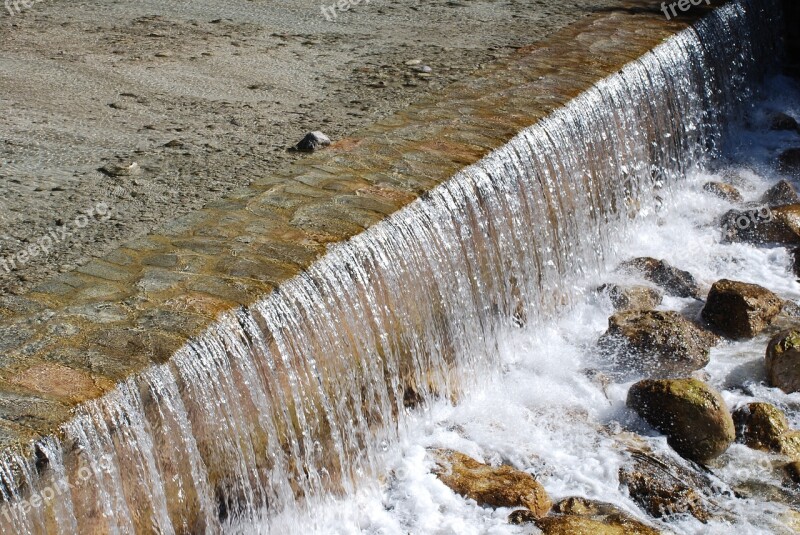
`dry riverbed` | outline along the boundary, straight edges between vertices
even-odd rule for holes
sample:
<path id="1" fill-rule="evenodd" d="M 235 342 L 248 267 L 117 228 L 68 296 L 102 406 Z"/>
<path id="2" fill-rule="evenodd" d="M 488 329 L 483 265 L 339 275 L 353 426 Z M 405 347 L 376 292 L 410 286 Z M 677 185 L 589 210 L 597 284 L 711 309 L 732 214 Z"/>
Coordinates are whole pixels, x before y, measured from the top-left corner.
<path id="1" fill-rule="evenodd" d="M 338 12 L 335 22 L 327 21 L 321 9 L 328 4 L 308 0 L 289 2 L 273 0 L 216 2 L 204 1 L 73 2 L 42 0 L 11 14 L 0 12 L 0 212 L 0 294 L 24 292 L 53 273 L 70 270 L 126 241 L 271 173 L 302 155 L 285 151 L 309 130 L 322 130 L 335 140 L 469 74 L 479 68 L 596 11 L 615 8 L 620 0 L 562 1 L 549 0 L 411 1 L 373 0 Z M 82 218 L 91 209 L 95 216 Z"/>

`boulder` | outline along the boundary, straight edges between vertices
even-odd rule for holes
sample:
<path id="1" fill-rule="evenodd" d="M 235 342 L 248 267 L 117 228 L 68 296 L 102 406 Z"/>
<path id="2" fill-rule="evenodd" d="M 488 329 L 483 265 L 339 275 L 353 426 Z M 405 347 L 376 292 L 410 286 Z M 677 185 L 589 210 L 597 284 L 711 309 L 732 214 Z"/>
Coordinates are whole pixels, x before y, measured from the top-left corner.
<path id="1" fill-rule="evenodd" d="M 721 217 L 721 226 L 723 230 L 725 240 L 729 242 L 738 242 L 758 244 L 773 243 L 784 245 L 800 245 L 800 204 L 789 204 L 784 206 L 770 207 L 766 205 L 753 207 L 745 210 L 731 210 Z"/>
<path id="2" fill-rule="evenodd" d="M 536 526 L 546 535 L 657 535 L 661 532 L 629 517 L 626 521 L 600 520 L 585 517 L 566 515 L 559 515 L 541 519 L 536 522 Z"/>
<path id="3" fill-rule="evenodd" d="M 791 430 L 787 418 L 781 410 L 771 404 L 760 402 L 755 402 L 741 407 L 734 412 L 733 417 L 736 430 L 737 440 L 754 449 L 782 454 L 790 457 L 794 460 L 800 461 L 800 432 Z"/>
<path id="4" fill-rule="evenodd" d="M 800 176 L 800 148 L 792 148 L 784 151 L 778 156 L 778 170 L 783 173 L 796 176 Z"/>
<path id="5" fill-rule="evenodd" d="M 790 329 L 780 333 L 771 339 L 766 352 L 766 368 L 767 378 L 770 385 L 781 389 L 788 394 L 800 391 L 800 329 Z"/>
<path id="6" fill-rule="evenodd" d="M 474 499 L 480 506 L 501 507 L 526 507 L 535 517 L 544 517 L 553 505 L 543 487 L 529 474 L 508 466 L 493 467 L 482 463 L 464 454 L 450 450 L 434 450 L 432 454 L 437 466 L 433 471 L 441 481 L 455 492 L 469 499 Z"/>
<path id="7" fill-rule="evenodd" d="M 714 331 L 726 337 L 734 339 L 743 339 L 752 338 L 762 332 L 780 312 L 784 302 L 772 292 L 758 285 L 724 279 L 714 283 L 708 295 L 706 303 L 702 311 L 702 318 Z"/>
<path id="8" fill-rule="evenodd" d="M 731 185 L 723 182 L 712 181 L 704 184 L 703 186 L 703 190 L 729 202 L 737 203 L 742 202 L 743 198 L 738 189 Z"/>
<path id="9" fill-rule="evenodd" d="M 621 264 L 620 268 L 630 273 L 638 275 L 664 289 L 667 294 L 678 297 L 699 297 L 699 289 L 696 280 L 689 272 L 675 268 L 665 261 L 649 257 L 639 257 L 627 261 Z"/>
<path id="10" fill-rule="evenodd" d="M 711 515 L 711 504 L 704 496 L 711 493 L 711 483 L 701 475 L 681 466 L 669 458 L 638 450 L 630 450 L 631 462 L 623 466 L 619 471 L 620 483 L 626 487 L 632 500 L 651 516 L 658 518 L 678 514 L 690 514 L 702 522 L 707 522 Z"/>
<path id="11" fill-rule="evenodd" d="M 616 310 L 652 309 L 660 304 L 663 298 L 663 294 L 658 290 L 649 286 L 639 285 L 630 285 L 606 284 L 598 288 L 599 292 L 607 294 Z"/>
<path id="12" fill-rule="evenodd" d="M 610 317 L 608 330 L 602 335 L 598 343 L 601 349 L 607 353 L 617 355 L 618 364 L 622 371 L 626 370 L 637 373 L 645 373 L 652 377 L 672 377 L 685 375 L 706 366 L 709 361 L 709 349 L 719 340 L 716 336 L 698 326 L 674 311 L 633 310 L 617 313 Z"/>
<path id="13" fill-rule="evenodd" d="M 703 464 L 717 457 L 726 451 L 736 437 L 734 423 L 726 405 L 720 394 L 702 382 L 695 379 L 673 379 L 671 380 L 644 380 L 633 385 L 629 391 L 627 399 L 627 406 L 635 411 L 646 421 L 655 428 L 666 435 L 670 446 L 682 457 Z"/>
<path id="14" fill-rule="evenodd" d="M 631 535 L 658 535 L 659 531 L 634 518 L 612 504 L 576 497 L 571 497 L 563 500 L 554 506 L 552 515 L 539 519 L 533 518 L 528 510 L 521 510 L 513 512 L 509 517 L 509 524 L 521 524 L 533 522 L 546 534 L 564 534 Z"/>
<path id="15" fill-rule="evenodd" d="M 800 199 L 794 187 L 787 180 L 781 180 L 765 192 L 762 196 L 760 200 L 761 203 L 771 207 L 776 207 L 791 204 L 800 203 Z"/>

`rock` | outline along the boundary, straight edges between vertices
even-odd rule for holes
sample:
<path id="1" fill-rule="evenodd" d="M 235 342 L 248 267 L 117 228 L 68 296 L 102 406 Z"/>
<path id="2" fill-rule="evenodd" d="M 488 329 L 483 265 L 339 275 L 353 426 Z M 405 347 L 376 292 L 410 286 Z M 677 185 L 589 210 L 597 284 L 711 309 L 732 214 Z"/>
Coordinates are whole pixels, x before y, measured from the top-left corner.
<path id="1" fill-rule="evenodd" d="M 790 480 L 796 484 L 800 484 L 800 461 L 789 462 L 785 467 L 785 471 Z"/>
<path id="2" fill-rule="evenodd" d="M 606 284 L 598 288 L 598 292 L 605 293 L 608 295 L 615 309 L 621 311 L 639 309 L 651 309 L 656 307 L 662 302 L 663 294 L 657 289 L 642 285 L 635 285 L 627 286 L 616 284 Z"/>
<path id="3" fill-rule="evenodd" d="M 782 332 L 771 339 L 766 352 L 766 368 L 767 378 L 770 385 L 781 389 L 787 393 L 800 392 L 800 330 L 791 329 Z"/>
<path id="4" fill-rule="evenodd" d="M 786 245 L 800 244 L 800 235 L 795 231 L 796 227 L 793 223 L 791 214 L 782 207 L 771 208 L 765 205 L 744 210 L 731 210 L 723 215 L 720 222 L 723 232 L 725 241 L 736 243 L 748 243 L 757 244 L 774 243 Z M 775 216 L 782 213 L 780 218 Z"/>
<path id="5" fill-rule="evenodd" d="M 531 475 L 508 466 L 493 467 L 482 463 L 464 454 L 450 450 L 435 450 L 432 454 L 438 467 L 433 471 L 441 481 L 455 492 L 467 498 L 475 500 L 480 506 L 501 507 L 524 507 L 537 517 L 544 517 L 551 508 L 552 504 L 544 489 Z"/>
<path id="6" fill-rule="evenodd" d="M 536 526 L 546 535 L 657 535 L 661 532 L 629 517 L 623 520 L 599 520 L 580 516 L 561 515 L 544 518 L 535 522 Z"/>
<path id="7" fill-rule="evenodd" d="M 703 383 L 695 379 L 673 379 L 671 380 L 644 380 L 633 385 L 629 391 L 627 399 L 627 406 L 635 411 L 646 421 L 655 428 L 666 435 L 670 446 L 682 457 L 703 464 L 717 457 L 726 451 L 736 437 L 734 423 L 726 405 L 720 394 Z"/>
<path id="8" fill-rule="evenodd" d="M 776 112 L 770 118 L 770 130 L 777 131 L 800 131 L 800 127 L 795 119 L 787 114 L 782 112 Z"/>
<path id="9" fill-rule="evenodd" d="M 714 283 L 708 295 L 706 303 L 702 311 L 702 318 L 714 330 L 721 335 L 734 339 L 743 339 L 752 338 L 764 330 L 778 314 L 782 309 L 783 301 L 772 292 L 758 285 L 723 279 Z"/>
<path id="10" fill-rule="evenodd" d="M 142 170 L 138 163 L 134 162 L 115 163 L 111 162 L 98 169 L 98 170 L 111 177 L 126 176 L 136 176 L 142 174 Z"/>
<path id="11" fill-rule="evenodd" d="M 687 374 L 706 366 L 709 361 L 709 349 L 719 340 L 714 334 L 704 330 L 674 311 L 634 310 L 615 314 L 609 318 L 609 328 L 601 337 L 598 343 L 603 350 L 609 353 L 615 353 L 626 360 L 618 363 L 634 372 L 648 373 L 652 377 L 672 377 Z"/>
<path id="12" fill-rule="evenodd" d="M 771 404 L 760 402 L 754 402 L 739 408 L 733 414 L 737 440 L 754 449 L 782 454 L 790 457 L 794 460 L 800 461 L 800 432 L 791 430 L 787 418 L 781 410 Z"/>
<path id="13" fill-rule="evenodd" d="M 328 146 L 332 143 L 329 137 L 320 131 L 315 131 L 307 134 L 294 148 L 296 151 L 307 152 L 312 152 Z"/>
<path id="14" fill-rule="evenodd" d="M 800 148 L 793 148 L 783 151 L 778 158 L 778 170 L 783 173 L 789 174 L 795 176 L 800 176 Z"/>
<path id="15" fill-rule="evenodd" d="M 744 199 L 738 189 L 731 185 L 721 182 L 711 181 L 703 185 L 703 190 L 725 200 L 736 203 L 740 202 Z"/>
<path id="16" fill-rule="evenodd" d="M 710 510 L 711 506 L 701 489 L 711 493 L 710 481 L 665 457 L 638 450 L 630 450 L 631 462 L 622 467 L 619 472 L 620 483 L 626 486 L 631 499 L 650 515 L 656 518 L 677 514 L 690 514 L 702 522 L 707 522 L 711 515 Z"/>
<path id="17" fill-rule="evenodd" d="M 526 510 L 514 511 L 509 517 L 509 523 L 514 524 L 534 523 L 546 534 L 588 534 L 609 535 L 613 534 L 628 535 L 657 535 L 659 531 L 635 519 L 612 504 L 572 496 L 561 501 L 553 509 L 553 515 L 540 519 L 535 518 Z"/>
<path id="18" fill-rule="evenodd" d="M 697 298 L 699 294 L 699 288 L 694 278 L 689 272 L 678 269 L 672 266 L 665 261 L 647 257 L 640 257 L 624 262 L 620 267 L 624 270 L 639 275 L 660 287 L 664 288 L 667 294 L 678 297 L 692 297 Z"/>
<path id="19" fill-rule="evenodd" d="M 792 269 L 795 276 L 800 277 L 800 247 L 795 247 L 790 253 L 792 260 Z"/>
<path id="20" fill-rule="evenodd" d="M 791 204 L 800 203 L 800 199 L 794 187 L 787 180 L 782 180 L 773 186 L 762 195 L 760 202 L 771 207 L 776 207 Z"/>

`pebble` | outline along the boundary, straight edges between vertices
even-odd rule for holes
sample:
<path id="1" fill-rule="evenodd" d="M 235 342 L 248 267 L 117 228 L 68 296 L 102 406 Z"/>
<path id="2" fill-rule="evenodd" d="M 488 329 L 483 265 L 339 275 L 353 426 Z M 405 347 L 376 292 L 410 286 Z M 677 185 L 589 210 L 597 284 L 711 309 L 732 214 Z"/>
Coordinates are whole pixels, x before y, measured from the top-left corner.
<path id="1" fill-rule="evenodd" d="M 330 138 L 321 131 L 313 131 L 315 132 L 310 132 L 293 148 L 298 151 L 311 152 L 329 146 L 331 142 Z"/>

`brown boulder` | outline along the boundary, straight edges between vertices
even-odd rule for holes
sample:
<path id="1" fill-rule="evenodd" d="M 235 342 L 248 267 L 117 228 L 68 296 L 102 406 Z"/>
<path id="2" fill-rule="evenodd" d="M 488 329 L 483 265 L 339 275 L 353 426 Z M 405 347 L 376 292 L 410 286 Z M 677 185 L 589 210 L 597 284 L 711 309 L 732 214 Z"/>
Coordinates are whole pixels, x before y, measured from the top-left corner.
<path id="1" fill-rule="evenodd" d="M 736 339 L 752 338 L 764 330 L 781 310 L 783 302 L 779 297 L 772 292 L 758 285 L 723 279 L 714 283 L 708 295 L 706 303 L 702 311 L 702 317 L 715 331 L 729 338 Z"/>
<path id="2" fill-rule="evenodd" d="M 762 196 L 760 202 L 771 207 L 776 207 L 791 204 L 800 203 L 800 199 L 794 187 L 787 180 L 781 180 L 765 192 Z"/>
<path id="3" fill-rule="evenodd" d="M 619 365 L 622 369 L 638 373 L 646 373 L 653 377 L 673 377 L 687 374 L 706 366 L 709 361 L 709 350 L 718 340 L 714 334 L 704 330 L 674 311 L 634 310 L 615 314 L 609 318 L 609 328 L 600 338 L 599 345 L 605 352 L 618 354 Z"/>
<path id="4" fill-rule="evenodd" d="M 720 394 L 697 379 L 668 379 L 666 380 L 644 380 L 633 385 L 629 391 L 627 399 L 627 406 L 635 411 L 646 421 L 655 428 L 666 435 L 670 446 L 681 456 L 702 464 L 714 459 L 726 451 L 736 437 L 734 423 L 726 405 Z"/>
<path id="5" fill-rule="evenodd" d="M 622 522 L 611 520 L 598 520 L 591 518 L 567 515 L 542 518 L 536 522 L 536 526 L 546 535 L 659 535 L 661 532 L 642 523 L 632 519 Z"/>
<path id="6" fill-rule="evenodd" d="M 620 269 L 638 275 L 664 289 L 667 294 L 678 297 L 699 297 L 699 289 L 696 280 L 689 272 L 675 268 L 665 261 L 649 257 L 639 257 L 627 261 L 621 264 Z"/>
<path id="7" fill-rule="evenodd" d="M 741 407 L 734 412 L 733 417 L 737 439 L 749 447 L 758 450 L 778 453 L 800 461 L 800 432 L 791 430 L 787 418 L 781 410 L 771 404 L 760 402 L 755 402 Z"/>
<path id="8" fill-rule="evenodd" d="M 780 172 L 796 176 L 800 176 L 800 148 L 792 148 L 784 151 L 778 156 L 778 168 Z"/>
<path id="9" fill-rule="evenodd" d="M 703 190 L 725 200 L 736 203 L 741 202 L 743 199 L 741 194 L 738 189 L 731 185 L 721 182 L 712 181 L 704 184 L 703 186 Z"/>
<path id="10" fill-rule="evenodd" d="M 571 497 L 563 500 L 554 506 L 552 515 L 544 518 L 538 519 L 532 517 L 529 511 L 521 510 L 513 512 L 509 517 L 509 524 L 521 524 L 533 522 L 546 534 L 559 534 L 626 535 L 659 535 L 659 531 L 635 519 L 612 504 L 576 497 Z"/>
<path id="11" fill-rule="evenodd" d="M 771 207 L 764 205 L 755 207 L 745 210 L 731 210 L 722 217 L 721 222 L 726 240 L 730 242 L 740 242 L 757 244 L 774 243 L 785 245 L 800 245 L 800 204 L 788 204 L 783 206 Z"/>
<path id="12" fill-rule="evenodd" d="M 441 481 L 455 492 L 469 499 L 474 499 L 480 506 L 501 507 L 524 507 L 537 517 L 544 517 L 553 505 L 543 487 L 529 474 L 508 466 L 493 467 L 482 463 L 464 454 L 450 450 L 434 450 L 432 455 L 437 465 L 434 472 Z"/>
<path id="13" fill-rule="evenodd" d="M 631 499 L 650 515 L 656 518 L 677 514 L 690 514 L 702 522 L 707 522 L 711 516 L 710 505 L 704 494 L 711 493 L 710 481 L 665 457 L 638 450 L 630 450 L 631 463 L 624 466 L 619 471 L 620 483 L 626 486 Z"/>
<path id="14" fill-rule="evenodd" d="M 597 289 L 599 292 L 607 294 L 616 310 L 652 309 L 660 304 L 663 298 L 663 294 L 656 289 L 648 286 L 640 285 L 632 285 L 628 286 L 616 284 L 606 284 Z"/>
<path id="15" fill-rule="evenodd" d="M 771 339 L 766 352 L 766 368 L 767 378 L 770 385 L 781 389 L 787 393 L 800 392 L 800 330 L 791 329 L 782 332 Z"/>

